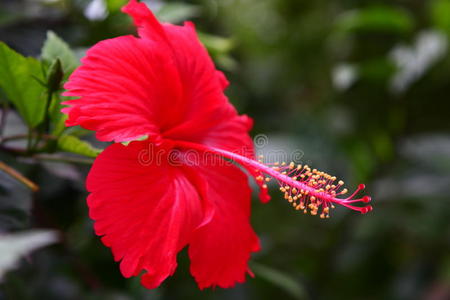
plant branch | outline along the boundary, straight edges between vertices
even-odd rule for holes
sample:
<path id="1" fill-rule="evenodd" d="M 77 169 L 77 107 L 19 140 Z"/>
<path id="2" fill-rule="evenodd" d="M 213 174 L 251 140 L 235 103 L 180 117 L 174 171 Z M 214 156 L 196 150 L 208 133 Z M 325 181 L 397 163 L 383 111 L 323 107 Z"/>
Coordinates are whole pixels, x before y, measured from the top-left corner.
<path id="1" fill-rule="evenodd" d="M 83 158 L 73 157 L 56 154 L 37 154 L 32 156 L 32 158 L 34 158 L 38 160 L 42 160 L 60 162 L 72 163 L 83 164 L 92 165 L 94 161 L 94 159 L 90 158 Z"/>
<path id="2" fill-rule="evenodd" d="M 4 102 L 3 107 L 1 111 L 0 120 L 0 141 L 3 136 L 4 128 L 6 124 L 6 119 L 9 109 L 8 103 L 6 102 Z"/>
<path id="3" fill-rule="evenodd" d="M 14 155 L 25 157 L 29 157 L 38 160 L 43 160 L 61 162 L 81 164 L 92 165 L 95 159 L 91 158 L 77 157 L 67 156 L 59 154 L 38 154 L 30 155 L 30 153 L 26 151 L 26 149 L 19 148 L 7 147 L 3 145 L 0 145 L 0 150 L 10 153 Z"/>
<path id="4" fill-rule="evenodd" d="M 11 176 L 13 178 L 17 180 L 34 192 L 38 191 L 39 187 L 33 182 L 24 176 L 16 170 L 2 162 L 0 162 L 0 170 Z"/>
<path id="5" fill-rule="evenodd" d="M 0 143 L 5 143 L 11 141 L 19 140 L 24 139 L 25 139 L 29 136 L 26 134 L 19 134 L 21 135 L 16 135 L 12 136 L 2 137 L 0 135 Z"/>

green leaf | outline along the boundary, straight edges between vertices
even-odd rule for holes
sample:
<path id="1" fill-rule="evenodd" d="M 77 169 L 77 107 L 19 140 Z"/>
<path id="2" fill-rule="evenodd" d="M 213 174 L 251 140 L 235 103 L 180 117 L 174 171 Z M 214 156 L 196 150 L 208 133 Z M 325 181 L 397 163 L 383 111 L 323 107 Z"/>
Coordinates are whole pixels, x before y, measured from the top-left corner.
<path id="1" fill-rule="evenodd" d="M 260 277 L 277 286 L 289 294 L 296 299 L 308 299 L 306 292 L 304 288 L 300 283 L 284 273 L 264 265 L 253 263 L 251 265 L 251 269 L 254 270 L 255 274 Z"/>
<path id="2" fill-rule="evenodd" d="M 210 52 L 216 53 L 217 54 L 221 54 L 230 52 L 234 46 L 234 42 L 230 39 L 217 36 L 209 34 L 199 32 L 198 34 L 199 38 L 208 50 Z"/>
<path id="3" fill-rule="evenodd" d="M 436 27 L 450 34 L 450 0 L 434 0 L 436 1 L 432 1 L 430 8 L 431 19 Z"/>
<path id="4" fill-rule="evenodd" d="M 131 141 L 122 142 L 123 145 L 126 146 L 127 146 L 131 143 L 135 141 L 143 141 L 147 139 L 148 139 L 148 135 L 144 135 L 142 136 L 141 136 Z"/>
<path id="5" fill-rule="evenodd" d="M 128 1 L 129 0 L 106 0 L 106 6 L 109 12 L 116 12 L 120 10 Z"/>
<path id="6" fill-rule="evenodd" d="M 177 23 L 190 19 L 199 15 L 200 14 L 200 10 L 198 6 L 189 4 L 181 3 L 166 3 L 156 14 L 158 19 L 164 22 Z"/>
<path id="7" fill-rule="evenodd" d="M 369 81 L 373 83 L 379 83 L 384 86 L 390 79 L 395 72 L 396 68 L 391 61 L 385 58 L 378 58 L 376 59 L 372 59 L 365 61 L 360 62 L 358 67 L 359 71 L 360 79 Z"/>
<path id="8" fill-rule="evenodd" d="M 67 76 L 79 65 L 79 61 L 75 55 L 66 42 L 65 42 L 52 31 L 48 31 L 46 40 L 41 51 L 41 56 L 43 60 L 50 64 L 54 62 L 57 58 L 61 61 L 64 72 Z"/>
<path id="9" fill-rule="evenodd" d="M 43 119 L 46 105 L 45 98 L 45 91 L 47 89 L 38 82 L 40 81 L 44 82 L 40 61 L 33 58 L 23 56 L 9 48 L 6 44 L 0 41 L 0 85 L 9 100 L 13 103 L 24 120 L 31 127 L 36 127 Z"/>
<path id="10" fill-rule="evenodd" d="M 400 33 L 406 33 L 412 31 L 414 23 L 413 19 L 406 11 L 386 6 L 375 6 L 367 8 L 353 11 L 346 13 L 339 18 L 337 22 L 337 30 L 343 32 L 377 32 Z"/>
<path id="11" fill-rule="evenodd" d="M 66 152 L 69 152 L 81 155 L 95 158 L 101 151 L 101 150 L 94 147 L 85 141 L 83 141 L 78 138 L 74 136 L 68 135 L 62 135 L 58 140 L 58 146 L 59 150 Z"/>
<path id="12" fill-rule="evenodd" d="M 237 63 L 228 53 L 233 49 L 235 45 L 233 40 L 228 38 L 207 34 L 200 32 L 198 32 L 199 39 L 204 45 L 207 49 L 209 53 L 213 58 L 215 62 L 223 68 L 228 70 L 232 70 L 236 67 Z"/>

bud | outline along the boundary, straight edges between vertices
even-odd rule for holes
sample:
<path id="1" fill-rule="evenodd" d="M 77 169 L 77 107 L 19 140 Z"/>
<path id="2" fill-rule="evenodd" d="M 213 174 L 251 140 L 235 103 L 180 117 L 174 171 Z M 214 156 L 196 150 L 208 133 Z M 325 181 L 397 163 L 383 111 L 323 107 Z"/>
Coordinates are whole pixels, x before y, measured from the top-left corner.
<path id="1" fill-rule="evenodd" d="M 64 75 L 64 73 L 62 67 L 61 62 L 58 57 L 57 59 L 53 61 L 51 65 L 49 66 L 47 74 L 47 86 L 50 93 L 56 92 L 60 89 L 62 80 Z"/>

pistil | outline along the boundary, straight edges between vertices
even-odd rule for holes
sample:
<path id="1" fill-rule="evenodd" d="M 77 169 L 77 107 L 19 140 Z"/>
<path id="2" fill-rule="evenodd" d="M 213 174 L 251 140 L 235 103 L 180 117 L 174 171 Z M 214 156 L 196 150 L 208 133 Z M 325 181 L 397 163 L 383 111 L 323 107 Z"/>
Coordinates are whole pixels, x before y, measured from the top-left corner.
<path id="1" fill-rule="evenodd" d="M 267 183 L 273 178 L 277 180 L 284 197 L 296 210 L 300 210 L 306 213 L 309 211 L 313 216 L 319 214 L 319 208 L 322 208 L 320 215 L 321 218 L 329 218 L 330 209 L 335 208 L 334 204 L 339 204 L 353 210 L 358 211 L 364 214 L 372 210 L 372 206 L 368 205 L 364 206 L 354 206 L 353 203 L 367 203 L 372 200 L 368 195 L 360 198 L 355 198 L 359 192 L 365 188 L 364 184 L 360 184 L 356 190 L 347 198 L 338 197 L 347 193 L 347 189 L 343 188 L 344 182 L 340 180 L 336 182 L 336 177 L 309 167 L 308 165 L 297 165 L 292 162 L 288 164 L 283 163 L 263 164 L 261 155 L 258 161 L 233 152 L 217 148 L 189 142 L 184 142 L 176 141 L 176 146 L 182 148 L 197 150 L 201 153 L 213 153 L 236 162 L 249 170 L 256 179 L 262 189 L 268 189 Z"/>

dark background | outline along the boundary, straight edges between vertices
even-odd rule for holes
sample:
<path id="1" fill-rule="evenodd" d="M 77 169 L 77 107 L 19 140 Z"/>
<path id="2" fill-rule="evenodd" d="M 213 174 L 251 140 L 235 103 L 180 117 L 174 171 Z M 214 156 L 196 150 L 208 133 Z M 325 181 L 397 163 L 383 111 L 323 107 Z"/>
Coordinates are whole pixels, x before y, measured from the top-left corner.
<path id="1" fill-rule="evenodd" d="M 254 134 L 267 134 L 268 145 L 256 149 L 262 153 L 272 150 L 300 150 L 305 154 L 301 161 L 342 178 L 350 190 L 363 181 L 372 197 L 374 210 L 365 216 L 339 207 L 328 220 L 301 214 L 291 209 L 278 193 L 276 187 L 270 188 L 274 200 L 265 205 L 253 200 L 252 224 L 262 240 L 263 250 L 253 256 L 251 264 L 256 277 L 232 289 L 199 290 L 188 272 L 189 264 L 186 253 L 180 253 L 178 271 L 156 290 L 148 291 L 141 287 L 137 279 L 123 279 L 107 248 L 94 236 L 86 207 L 84 181 L 89 165 L 31 160 L 0 152 L 0 159 L 18 169 L 40 186 L 40 191 L 34 195 L 4 174 L 0 174 L 0 224 L 2 232 L 16 232 L 41 228 L 57 230 L 61 241 L 25 256 L 15 269 L 7 273 L 0 284 L 0 299 L 277 299 L 450 299 L 450 44 L 450 0 L 349 0 L 345 1 L 305 0 L 199 0 L 194 1 L 151 1 L 150 6 L 165 20 L 177 23 L 188 18 L 194 21 L 219 68 L 223 69 L 232 83 L 227 93 L 240 112 L 250 115 L 255 121 Z M 129 19 L 118 11 L 124 0 L 107 0 L 105 10 L 86 10 L 91 0 L 0 0 L 0 39 L 20 53 L 38 57 L 48 29 L 53 30 L 73 47 L 81 57 L 86 48 L 103 39 L 134 32 Z M 10 116 L 5 133 L 21 132 L 20 121 Z M 12 243 L 10 249 L 0 248 L 0 256 L 18 252 Z"/>

